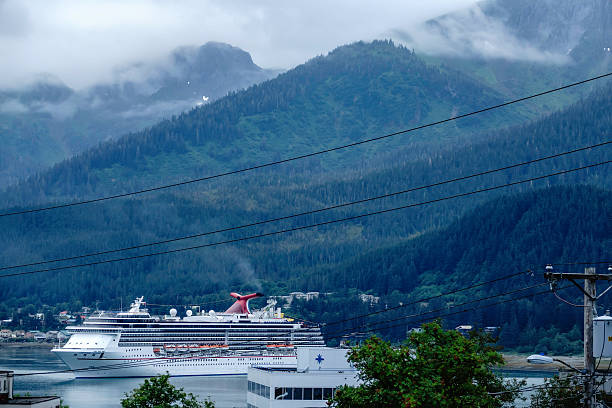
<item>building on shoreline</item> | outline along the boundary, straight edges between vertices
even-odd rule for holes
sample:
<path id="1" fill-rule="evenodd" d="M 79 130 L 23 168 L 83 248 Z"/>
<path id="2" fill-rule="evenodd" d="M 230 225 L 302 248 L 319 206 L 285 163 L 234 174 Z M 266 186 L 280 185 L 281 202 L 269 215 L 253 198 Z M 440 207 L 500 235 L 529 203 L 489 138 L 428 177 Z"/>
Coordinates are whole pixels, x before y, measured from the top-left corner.
<path id="1" fill-rule="evenodd" d="M 327 401 L 333 397 L 337 388 L 344 385 L 354 386 L 359 384 L 358 372 L 347 360 L 346 355 L 349 349 L 340 349 L 323 347 L 299 348 L 297 369 L 277 369 L 266 367 L 251 367 L 248 371 L 247 408 L 306 407 L 327 407 Z"/>

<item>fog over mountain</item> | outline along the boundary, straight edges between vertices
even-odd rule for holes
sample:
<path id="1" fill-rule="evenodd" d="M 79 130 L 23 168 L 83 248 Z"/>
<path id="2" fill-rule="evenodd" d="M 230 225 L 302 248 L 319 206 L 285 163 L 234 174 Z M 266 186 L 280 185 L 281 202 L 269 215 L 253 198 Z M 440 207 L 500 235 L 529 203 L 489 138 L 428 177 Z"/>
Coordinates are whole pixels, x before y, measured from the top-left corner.
<path id="1" fill-rule="evenodd" d="M 123 117 L 153 117 L 157 119 L 189 109 L 225 95 L 229 91 L 248 87 L 252 84 L 269 78 L 279 72 L 274 70 L 264 70 L 254 64 L 249 53 L 227 44 L 210 42 L 200 47 L 186 46 L 178 48 L 157 63 L 139 62 L 115 69 L 111 82 L 75 90 L 69 87 L 58 78 L 49 74 L 36 76 L 36 81 L 27 85 L 20 89 L 8 89 L 0 92 L 0 113 L 48 113 L 56 119 L 64 120 L 71 118 L 78 110 L 108 110 L 115 111 Z"/>
<path id="2" fill-rule="evenodd" d="M 419 52 L 434 55 L 494 58 L 555 64 L 568 64 L 581 61 L 586 55 L 602 57 L 611 55 L 608 49 L 612 44 L 612 3 L 606 0 L 589 0 L 578 2 L 567 0 L 556 1 L 546 0 L 533 1 L 517 0 L 488 0 L 416 25 L 410 25 L 393 31 L 397 38 L 416 48 Z"/>
<path id="3" fill-rule="evenodd" d="M 31 83 L 21 89 L 0 90 L 0 140 L 4 147 L 0 155 L 0 187 L 6 186 L 99 143 L 151 125 L 161 120 L 210 102 L 233 91 L 242 89 L 276 75 L 279 71 L 265 70 L 254 64 L 249 53 L 226 44 L 209 42 L 199 47 L 186 46 L 176 49 L 158 64 L 139 62 L 116 70 L 113 82 L 76 90 L 69 87 L 56 77 L 49 75 L 39 75 L 36 82 Z"/>
<path id="4" fill-rule="evenodd" d="M 189 0 L 179 2 L 98 0 L 84 2 L 67 0 L 52 2 L 39 1 L 0 0 L 0 46 L 4 58 L 10 58 L 13 63 L 0 66 L 0 88 L 18 88 L 31 81 L 41 72 L 52 74 L 75 90 L 114 81 L 117 67 L 125 67 L 141 61 L 157 64 L 178 47 L 216 41 L 232 44 L 250 52 L 259 66 L 288 69 L 320 54 L 327 53 L 339 45 L 356 41 L 388 37 L 388 29 L 408 24 L 415 24 L 472 4 L 475 0 L 438 0 L 418 4 L 397 0 L 387 0 L 375 2 L 340 0 L 331 3 L 322 0 L 294 3 L 268 0 L 255 2 L 243 0 L 229 2 L 216 0 L 211 1 Z M 140 75 L 146 75 L 146 71 L 136 71 Z"/>
<path id="5" fill-rule="evenodd" d="M 341 1 L 330 5 L 321 1 L 280 7 L 274 2 L 210 2 L 188 1 L 170 5 L 149 0 L 130 2 L 27 2 L 0 0 L 0 46 L 4 58 L 11 63 L 0 65 L 0 141 L 5 145 L 0 160 L 0 187 L 7 186 L 99 143 L 145 127 L 223 96 L 229 91 L 242 89 L 274 76 L 285 69 L 262 69 L 253 60 L 265 67 L 289 68 L 346 43 L 377 38 L 390 38 L 415 50 L 417 54 L 431 57 L 430 64 L 448 66 L 480 81 L 508 96 L 518 96 L 606 71 L 611 65 L 612 12 L 609 0 L 587 0 L 578 4 L 569 0 L 535 2 L 506 0 L 488 0 L 483 2 L 438 0 L 424 5 L 390 0 L 376 4 Z M 572 101 L 560 99 L 558 104 L 544 110 L 559 108 Z"/>

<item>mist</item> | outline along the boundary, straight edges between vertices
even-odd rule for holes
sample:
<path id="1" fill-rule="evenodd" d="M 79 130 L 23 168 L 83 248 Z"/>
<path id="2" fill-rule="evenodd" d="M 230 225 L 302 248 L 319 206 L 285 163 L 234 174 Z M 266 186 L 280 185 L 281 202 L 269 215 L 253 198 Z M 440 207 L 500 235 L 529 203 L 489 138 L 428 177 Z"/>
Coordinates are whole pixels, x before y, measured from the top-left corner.
<path id="1" fill-rule="evenodd" d="M 474 0 L 437 0 L 424 3 L 393 0 L 374 2 L 342 0 L 330 3 L 320 0 L 292 3 L 267 0 L 255 2 L 244 0 L 230 2 L 191 0 L 176 2 L 164 2 L 156 0 L 136 0 L 128 2 L 117 0 L 102 0 L 79 1 L 74 0 L 42 1 L 0 0 L 0 51 L 4 62 L 0 67 L 0 89 L 20 88 L 35 80 L 40 73 L 49 74 L 77 91 L 101 83 L 114 83 L 123 79 L 132 79 L 149 73 L 134 68 L 133 64 L 143 62 L 144 66 L 162 63 L 173 49 L 186 45 L 198 46 L 209 41 L 225 42 L 239 47 L 251 53 L 255 63 L 265 68 L 288 69 L 318 55 L 326 53 L 337 46 L 355 41 L 389 37 L 393 29 L 415 26 L 437 16 L 473 5 Z"/>
<path id="2" fill-rule="evenodd" d="M 519 38 L 511 33 L 500 18 L 493 17 L 486 15 L 480 5 L 476 4 L 448 15 L 442 16 L 434 21 L 424 22 L 404 28 L 393 30 L 393 37 L 425 54 L 461 57 L 499 58 L 509 60 L 517 60 L 553 64 L 564 64 L 570 61 L 570 57 L 565 53 L 560 53 L 556 50 L 541 49 L 535 44 Z"/>

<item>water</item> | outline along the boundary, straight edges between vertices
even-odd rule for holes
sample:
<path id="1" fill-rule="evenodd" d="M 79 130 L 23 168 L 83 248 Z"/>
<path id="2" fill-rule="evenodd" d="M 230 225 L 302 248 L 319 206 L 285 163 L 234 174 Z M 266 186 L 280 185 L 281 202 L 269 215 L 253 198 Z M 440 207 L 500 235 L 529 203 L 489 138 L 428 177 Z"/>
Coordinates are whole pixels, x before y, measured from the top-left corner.
<path id="1" fill-rule="evenodd" d="M 529 371 L 529 372 L 517 370 L 501 370 L 497 372 L 503 377 L 509 379 L 526 380 L 525 388 L 544 384 L 544 380 L 553 376 L 553 372 L 537 371 Z M 521 393 L 525 400 L 516 399 L 514 406 L 518 408 L 529 407 L 530 403 L 530 398 L 536 391 L 528 391 Z"/>
<path id="2" fill-rule="evenodd" d="M 120 407 L 120 401 L 124 395 L 143 383 L 144 379 L 75 379 L 71 373 L 56 373 L 47 375 L 25 376 L 16 376 L 14 383 L 14 392 L 21 395 L 28 393 L 34 396 L 47 395 L 57 395 L 61 397 L 64 403 L 72 408 L 87 408 Z M 241 407 L 246 407 L 246 395 L 247 383 L 246 376 L 229 376 L 227 377 L 179 377 L 170 379 L 172 384 L 194 394 L 202 400 L 208 397 L 220 408 Z M 27 347 L 0 345 L 0 370 L 12 370 L 18 373 L 64 370 L 68 367 L 46 347 L 39 346 Z"/>
<path id="3" fill-rule="evenodd" d="M 33 395 L 57 395 L 72 408 L 82 408 L 120 407 L 120 400 L 127 393 L 141 384 L 144 379 L 75 379 L 71 373 L 54 373 L 54 374 L 30 376 L 19 376 L 15 378 L 14 392 L 22 395 L 26 393 Z M 246 395 L 247 381 L 245 376 L 230 377 L 179 377 L 170 379 L 172 384 L 196 395 L 201 399 L 210 398 L 218 408 L 246 407 Z M 12 370 L 18 373 L 64 370 L 68 367 L 52 353 L 49 347 L 37 346 L 17 346 L 0 344 L 0 370 Z M 526 379 L 527 386 L 543 384 L 544 378 L 552 375 L 548 373 L 516 371 L 503 371 L 502 376 L 509 378 Z M 521 403 L 517 400 L 517 407 L 528 406 L 528 402 Z M 525 393 L 527 397 L 532 393 Z"/>

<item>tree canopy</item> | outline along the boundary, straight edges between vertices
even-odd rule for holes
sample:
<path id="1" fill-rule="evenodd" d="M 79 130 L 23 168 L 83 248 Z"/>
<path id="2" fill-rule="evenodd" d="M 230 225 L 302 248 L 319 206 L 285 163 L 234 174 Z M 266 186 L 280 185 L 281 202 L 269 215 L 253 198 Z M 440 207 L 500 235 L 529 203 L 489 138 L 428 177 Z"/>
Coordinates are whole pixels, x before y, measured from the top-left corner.
<path id="1" fill-rule="evenodd" d="M 182 388 L 177 388 L 169 382 L 170 375 L 161 375 L 145 380 L 143 384 L 128 394 L 121 401 L 122 408 L 214 408 L 214 403 L 208 400 L 201 402 L 191 393 L 184 392 Z"/>
<path id="2" fill-rule="evenodd" d="M 353 349 L 349 354 L 349 359 L 359 371 L 359 376 L 363 383 L 356 387 L 343 386 L 337 391 L 331 405 L 338 408 L 375 407 L 477 407 L 488 408 L 501 407 L 505 403 L 514 401 L 518 394 L 519 382 L 508 382 L 492 371 L 491 366 L 503 365 L 503 358 L 491 345 L 489 336 L 475 332 L 468 338 L 453 330 L 444 330 L 438 321 L 422 325 L 422 330 L 413 332 L 403 346 L 395 347 L 377 337 L 372 337 L 362 345 Z"/>

